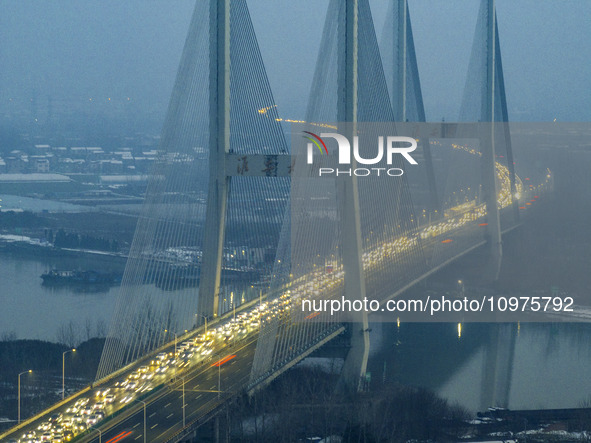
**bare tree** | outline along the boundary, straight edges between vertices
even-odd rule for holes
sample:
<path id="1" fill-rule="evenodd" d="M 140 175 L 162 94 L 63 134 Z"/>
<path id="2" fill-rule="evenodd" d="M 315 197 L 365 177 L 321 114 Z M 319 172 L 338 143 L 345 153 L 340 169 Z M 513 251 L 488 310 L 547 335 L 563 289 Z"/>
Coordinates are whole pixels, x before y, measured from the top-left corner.
<path id="1" fill-rule="evenodd" d="M 60 326 L 57 331 L 56 336 L 57 342 L 73 348 L 81 341 L 80 338 L 79 327 L 71 319 L 69 322 Z"/>
<path id="2" fill-rule="evenodd" d="M 15 341 L 17 340 L 17 335 L 15 331 L 14 330 L 12 331 L 4 331 L 0 337 L 0 341 L 4 342 Z"/>
<path id="3" fill-rule="evenodd" d="M 87 317 L 86 318 L 84 325 L 84 330 L 85 340 L 87 341 L 94 336 L 92 334 L 93 326 L 91 318 Z"/>
<path id="4" fill-rule="evenodd" d="M 107 333 L 107 326 L 103 318 L 96 321 L 95 336 L 96 337 L 101 338 L 106 337 Z"/>

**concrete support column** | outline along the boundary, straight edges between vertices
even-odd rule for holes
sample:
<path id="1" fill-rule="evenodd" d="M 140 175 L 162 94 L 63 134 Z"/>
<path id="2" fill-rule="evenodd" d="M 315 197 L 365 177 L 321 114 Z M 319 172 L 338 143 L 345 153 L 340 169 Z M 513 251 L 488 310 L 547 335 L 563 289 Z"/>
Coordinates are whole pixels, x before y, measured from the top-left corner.
<path id="1" fill-rule="evenodd" d="M 484 123 L 480 134 L 482 157 L 482 179 L 484 196 L 487 212 L 489 250 L 490 254 L 489 277 L 492 281 L 498 280 L 502 256 L 502 248 L 500 218 L 500 214 L 497 203 L 497 186 L 495 160 L 496 162 L 495 147 L 495 102 L 496 46 L 495 0 L 488 0 L 487 21 L 487 84 L 482 113 Z"/>
<path id="2" fill-rule="evenodd" d="M 210 125 L 209 180 L 204 239 L 204 247 L 200 275 L 198 314 L 216 318 L 219 308 L 219 296 L 227 201 L 230 183 L 230 179 L 226 172 L 226 156 L 230 150 L 230 0 L 210 0 L 210 73 L 209 80 L 210 96 Z"/>
<path id="3" fill-rule="evenodd" d="M 345 297 L 350 300 L 362 299 L 366 296 L 362 257 L 361 229 L 357 177 L 338 177 L 337 186 L 340 216 L 342 227 L 342 245 L 343 263 L 345 271 L 344 283 Z M 358 0 L 346 0 L 344 27 L 340 23 L 339 36 L 339 70 L 338 101 L 339 105 L 337 114 L 339 122 L 346 122 L 346 135 L 351 142 L 357 130 L 358 74 Z M 359 312 L 354 314 L 351 325 L 351 346 L 343 367 L 342 378 L 346 390 L 353 392 L 360 389 L 362 381 L 365 377 L 369 352 L 368 312 Z M 351 167 L 356 168 L 354 159 Z"/>

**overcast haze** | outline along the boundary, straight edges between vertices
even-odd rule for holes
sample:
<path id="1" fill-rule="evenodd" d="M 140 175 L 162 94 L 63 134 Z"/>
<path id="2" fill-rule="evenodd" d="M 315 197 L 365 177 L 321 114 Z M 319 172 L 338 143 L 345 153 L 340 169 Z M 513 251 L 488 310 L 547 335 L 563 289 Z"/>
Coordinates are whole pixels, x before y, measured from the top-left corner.
<path id="1" fill-rule="evenodd" d="M 0 112 L 5 116 L 18 103 L 25 103 L 35 96 L 41 111 L 50 95 L 57 113 L 63 107 L 88 106 L 90 97 L 97 103 L 134 101 L 134 112 L 162 120 L 166 108 L 195 0 L 0 0 Z M 591 6 L 587 0 L 571 1 L 498 0 L 497 4 L 501 45 L 510 117 L 514 120 L 535 120 L 589 121 L 591 117 L 591 43 L 588 25 L 591 21 Z M 248 4 L 271 84 L 281 115 L 288 118 L 303 118 L 328 2 L 315 0 L 250 0 Z M 428 121 L 437 121 L 444 117 L 448 122 L 457 118 L 465 80 L 479 2 L 475 0 L 411 0 L 409 4 Z M 381 39 L 387 0 L 371 0 L 371 4 L 378 35 Z"/>

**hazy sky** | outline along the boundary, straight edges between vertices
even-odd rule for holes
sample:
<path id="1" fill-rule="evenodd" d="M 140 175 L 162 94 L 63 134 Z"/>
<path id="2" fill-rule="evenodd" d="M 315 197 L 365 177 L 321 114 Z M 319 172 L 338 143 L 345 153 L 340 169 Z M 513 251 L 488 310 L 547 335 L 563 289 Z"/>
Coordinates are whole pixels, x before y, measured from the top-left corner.
<path id="1" fill-rule="evenodd" d="M 0 0 L 0 110 L 4 110 L 8 99 L 27 101 L 36 93 L 40 104 L 50 95 L 55 102 L 75 104 L 92 98 L 96 101 L 124 101 L 129 96 L 143 111 L 164 115 L 195 0 Z M 510 119 L 591 121 L 591 36 L 588 26 L 591 21 L 591 5 L 588 0 L 497 0 L 499 26 Z M 250 0 L 248 4 L 274 94 L 282 117 L 303 118 L 327 7 L 329 0 Z M 475 0 L 410 0 L 409 4 L 428 120 L 457 119 L 463 91 L 479 2 Z M 370 0 L 379 39 L 381 37 L 387 0 Z"/>

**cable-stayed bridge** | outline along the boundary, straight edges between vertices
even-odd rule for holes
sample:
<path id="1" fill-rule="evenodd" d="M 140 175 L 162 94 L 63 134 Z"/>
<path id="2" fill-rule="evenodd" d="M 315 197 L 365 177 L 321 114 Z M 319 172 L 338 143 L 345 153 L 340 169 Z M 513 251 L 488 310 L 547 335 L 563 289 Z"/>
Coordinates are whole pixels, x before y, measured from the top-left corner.
<path id="1" fill-rule="evenodd" d="M 286 140 L 284 122 L 275 105 L 245 0 L 210 0 L 196 3 L 162 134 L 161 155 L 150 182 L 125 271 L 121 291 L 94 385 L 0 436 L 3 440 L 77 437 L 78 441 L 179 441 L 215 413 L 220 404 L 243 391 L 257 389 L 347 329 L 351 346 L 343 368 L 342 389 L 362 389 L 370 344 L 367 311 L 328 318 L 326 313 L 302 311 L 302 301 L 370 298 L 383 303 L 474 248 L 486 245 L 490 258 L 484 278 L 496 279 L 502 258 L 501 234 L 519 224 L 520 215 L 551 186 L 551 175 L 542 170 L 526 184 L 515 173 L 494 0 L 481 1 L 460 121 L 479 124 L 426 124 L 410 17 L 406 0 L 392 2 L 384 32 L 379 45 L 368 0 L 330 0 L 305 121 L 291 125 L 291 144 Z M 419 143 L 412 155 L 419 161 L 411 168 L 401 156 L 393 155 L 391 167 L 405 172 L 401 177 L 373 176 L 310 177 L 315 170 L 296 149 L 318 139 L 302 139 L 301 131 L 323 134 L 339 133 L 365 141 L 386 127 L 393 131 L 385 135 L 412 135 Z M 358 157 L 366 160 L 375 156 L 375 145 L 359 143 Z"/>

